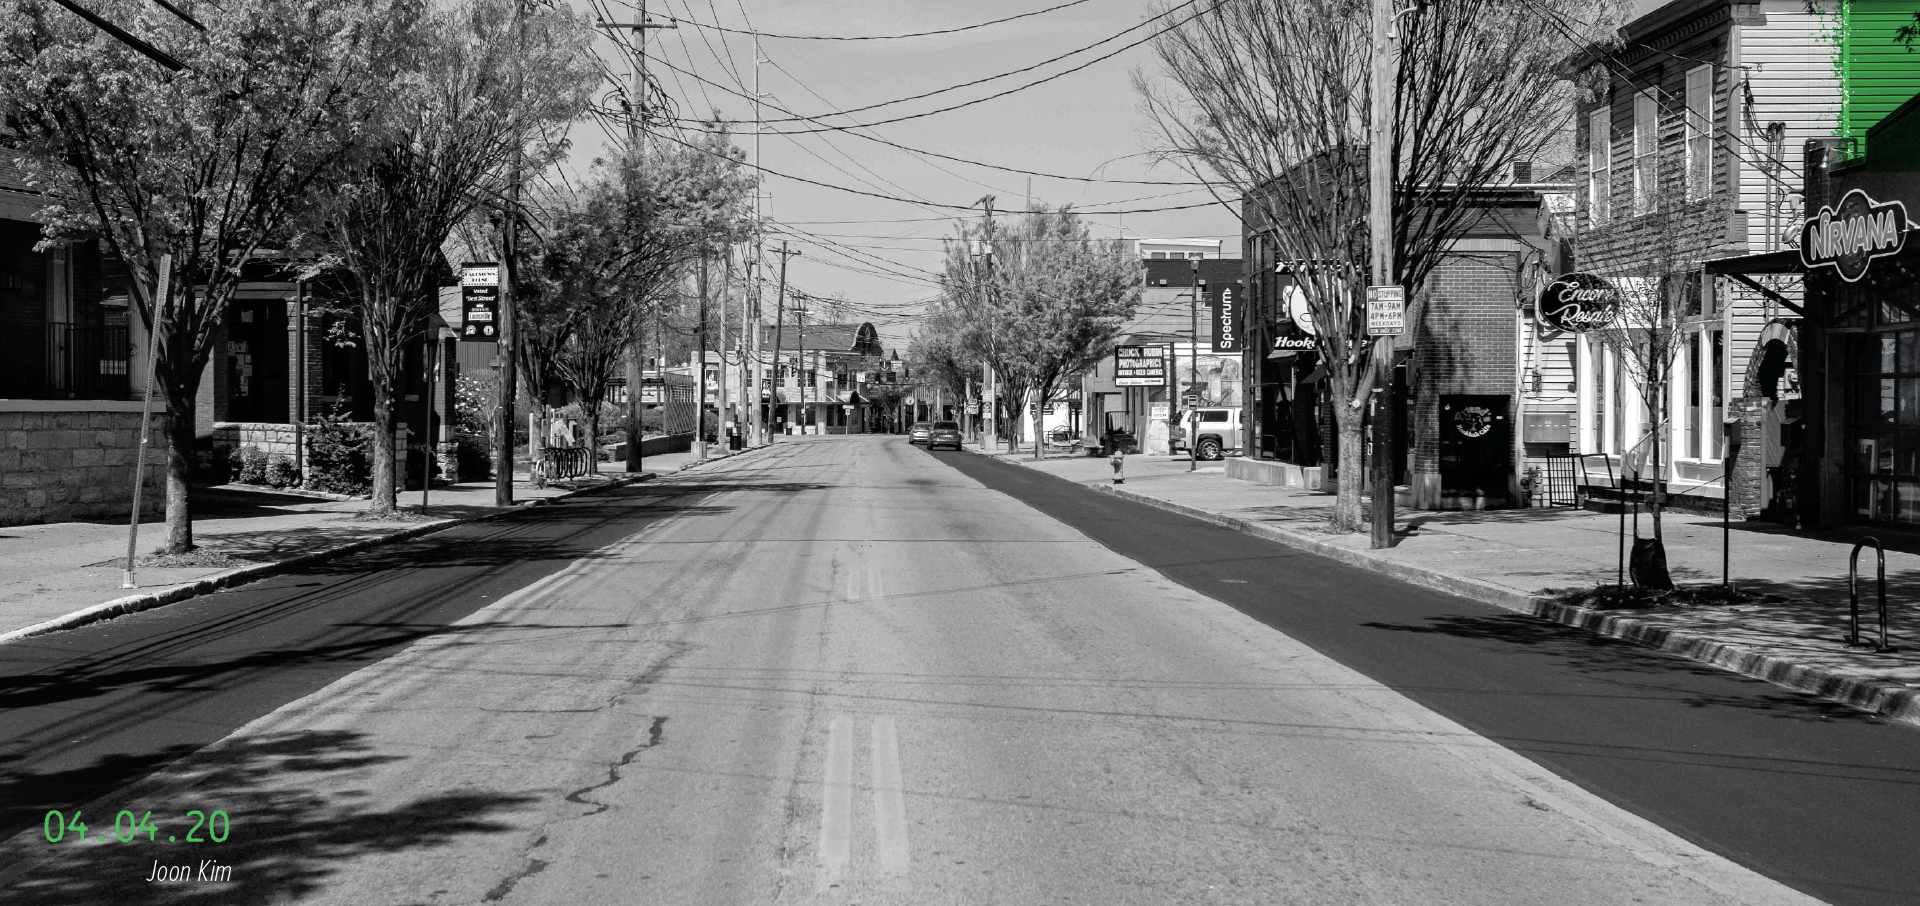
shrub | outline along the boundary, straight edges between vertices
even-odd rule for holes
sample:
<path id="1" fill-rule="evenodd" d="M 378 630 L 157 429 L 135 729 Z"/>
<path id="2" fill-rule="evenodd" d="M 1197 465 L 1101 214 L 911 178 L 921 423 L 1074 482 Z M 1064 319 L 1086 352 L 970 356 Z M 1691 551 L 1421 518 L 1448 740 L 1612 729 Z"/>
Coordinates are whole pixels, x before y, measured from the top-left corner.
<path id="1" fill-rule="evenodd" d="M 482 481 L 492 478 L 491 450 L 485 438 L 468 435 L 458 435 L 456 439 L 457 468 L 462 481 Z"/>
<path id="2" fill-rule="evenodd" d="M 213 484 L 223 484 L 237 480 L 240 465 L 232 448 L 223 446 L 213 446 L 200 457 L 196 457 L 195 466 L 201 470 L 196 480 Z"/>
<path id="3" fill-rule="evenodd" d="M 355 495 L 368 493 L 371 483 L 371 434 L 368 426 L 347 422 L 337 413 L 315 421 L 310 432 L 305 486 L 309 489 L 332 493 Z"/>
<path id="4" fill-rule="evenodd" d="M 299 484 L 299 473 L 295 470 L 291 458 L 284 454 L 273 454 L 268 457 L 264 472 L 264 483 L 273 488 L 286 488 Z"/>
<path id="5" fill-rule="evenodd" d="M 236 478 L 241 483 L 259 485 L 266 485 L 268 457 L 264 450 L 254 445 L 248 445 L 240 450 L 240 463 Z"/>

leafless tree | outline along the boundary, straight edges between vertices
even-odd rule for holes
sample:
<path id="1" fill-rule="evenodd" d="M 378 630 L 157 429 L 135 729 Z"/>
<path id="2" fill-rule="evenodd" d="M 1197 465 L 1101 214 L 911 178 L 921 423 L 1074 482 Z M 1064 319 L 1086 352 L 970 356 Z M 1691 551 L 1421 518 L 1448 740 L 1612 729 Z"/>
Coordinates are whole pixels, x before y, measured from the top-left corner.
<path id="1" fill-rule="evenodd" d="M 1157 151 L 1206 181 L 1223 204 L 1239 202 L 1248 218 L 1269 222 L 1280 257 L 1296 262 L 1295 277 L 1312 314 L 1334 406 L 1338 443 L 1338 496 L 1330 523 L 1343 532 L 1361 529 L 1362 425 L 1377 369 L 1390 367 L 1395 347 L 1369 341 L 1365 331 L 1365 295 L 1370 257 L 1368 158 L 1369 69 L 1371 60 L 1369 5 L 1363 0 L 1228 0 L 1191 17 L 1155 40 L 1160 78 L 1137 71 L 1135 85 L 1157 133 Z M 1531 161 L 1563 136 L 1571 118 L 1571 86 L 1561 75 L 1561 59 L 1581 42 L 1559 36 L 1569 27 L 1597 40 L 1619 15 L 1616 0 L 1433 0 L 1400 19 L 1393 134 L 1394 203 L 1391 227 L 1397 284 L 1408 289 L 1410 337 L 1425 313 L 1424 281 L 1478 216 L 1472 193 L 1506 178 L 1514 161 Z"/>

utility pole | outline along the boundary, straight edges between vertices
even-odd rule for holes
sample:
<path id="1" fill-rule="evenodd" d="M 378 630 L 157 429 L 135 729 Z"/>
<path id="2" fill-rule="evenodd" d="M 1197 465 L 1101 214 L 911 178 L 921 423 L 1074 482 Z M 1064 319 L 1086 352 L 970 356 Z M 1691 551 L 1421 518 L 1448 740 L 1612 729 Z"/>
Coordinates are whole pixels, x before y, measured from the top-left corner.
<path id="1" fill-rule="evenodd" d="M 1393 241 L 1393 181 L 1396 170 L 1392 143 L 1397 102 L 1398 45 L 1396 0 L 1371 0 L 1372 38 L 1369 143 L 1369 226 L 1372 284 L 1377 287 L 1397 286 Z M 1380 549 L 1392 547 L 1395 516 L 1394 490 L 1397 476 L 1393 446 L 1393 364 L 1395 340 L 1391 335 L 1373 339 L 1372 359 L 1374 414 L 1372 438 L 1371 485 L 1371 548 Z M 1403 12 L 1417 12 L 1417 2 Z"/>
<path id="2" fill-rule="evenodd" d="M 707 384 L 706 377 L 707 351 L 707 326 L 709 285 L 708 276 L 708 256 L 703 252 L 700 257 L 697 274 L 697 285 L 699 300 L 697 327 L 698 341 L 698 359 L 695 367 L 696 379 L 693 457 L 696 462 L 705 461 L 707 452 L 704 430 L 705 423 L 704 414 Z"/>
<path id="3" fill-rule="evenodd" d="M 787 242 L 783 240 L 780 249 L 776 252 L 781 258 L 776 305 L 776 327 L 774 348 L 772 354 L 774 369 L 773 393 L 777 398 L 778 388 L 783 382 L 780 380 L 784 317 L 784 300 L 786 292 L 786 269 L 788 258 L 802 253 L 798 250 L 789 250 Z M 773 434 L 769 428 L 768 443 L 772 442 Z"/>
<path id="4" fill-rule="evenodd" d="M 646 0 L 640 0 L 638 21 L 631 23 L 598 22 L 597 27 L 609 30 L 629 30 L 636 34 L 636 64 L 631 73 L 630 97 L 627 102 L 629 148 L 634 157 L 634 174 L 640 175 L 644 159 L 644 123 L 646 112 L 646 34 L 648 29 L 676 29 L 677 25 L 670 23 L 653 23 L 649 21 Z M 627 372 L 628 386 L 627 469 L 631 474 L 643 471 L 641 412 L 642 406 L 640 390 L 644 379 L 644 315 L 640 313 L 645 300 L 637 299 L 632 301 L 635 308 L 635 336 L 629 352 Z M 643 243 L 647 226 L 646 192 L 640 191 L 636 198 L 636 211 Z M 665 403 L 663 374 L 663 404 Z"/>
<path id="5" fill-rule="evenodd" d="M 771 428 L 768 416 L 772 413 L 774 391 L 765 379 L 765 366 L 761 357 L 760 345 L 763 331 L 764 263 L 765 257 L 763 199 L 769 197 L 756 187 L 754 199 L 754 255 L 753 262 L 754 284 L 752 294 L 753 325 L 750 343 L 753 354 L 753 391 L 746 396 L 750 407 L 750 417 L 756 429 L 754 435 L 756 446 L 771 443 Z M 761 53 L 756 34 L 754 46 L 755 53 L 753 99 L 754 119 L 754 168 L 759 173 L 761 165 L 761 115 L 760 67 L 766 60 Z M 767 386 L 768 408 L 762 411 L 761 394 Z M 777 341 L 774 353 L 776 360 L 779 353 Z"/>
<path id="6" fill-rule="evenodd" d="M 807 435 L 811 413 L 808 407 L 808 386 L 810 382 L 807 366 L 807 354 L 804 342 L 804 320 L 808 310 L 803 306 L 797 305 L 794 310 L 798 335 L 796 354 L 799 362 L 798 377 L 800 402 L 799 417 L 801 434 Z"/>
<path id="7" fill-rule="evenodd" d="M 1198 399 L 1198 357 L 1197 304 L 1203 285 L 1198 275 L 1199 259 L 1190 259 L 1190 382 L 1185 396 Z M 1199 424 L 1197 406 L 1187 405 L 1187 400 L 1182 398 L 1181 403 L 1186 415 L 1186 444 L 1189 450 L 1189 472 L 1197 471 L 1197 436 Z"/>
<path id="8" fill-rule="evenodd" d="M 515 398 L 517 391 L 517 318 L 515 312 L 517 301 L 514 283 L 521 185 L 521 153 L 516 152 L 511 174 L 503 226 L 498 339 L 496 346 L 498 363 L 497 407 L 495 417 L 495 441 L 492 453 L 495 485 L 495 505 L 501 507 L 513 506 L 514 497 L 514 436 L 516 428 Z M 524 3 L 515 2 L 516 35 L 524 44 Z M 522 77 L 516 63 L 515 79 Z"/>
<path id="9" fill-rule="evenodd" d="M 720 291 L 718 341 L 719 363 L 717 374 L 718 423 L 716 441 L 724 445 L 723 451 L 730 448 L 729 430 L 738 430 L 738 417 L 728 393 L 730 368 L 728 360 L 729 345 L 728 320 L 729 301 L 732 297 L 732 267 L 733 261 L 730 249 L 723 249 L 724 267 Z"/>
<path id="10" fill-rule="evenodd" d="M 993 212 L 996 196 L 988 195 L 979 200 L 984 210 L 984 227 L 983 258 L 985 274 L 980 286 L 982 298 L 988 301 L 989 348 L 988 361 L 982 363 L 983 374 L 982 383 L 984 421 L 982 431 L 984 440 L 990 440 L 987 449 L 991 452 L 998 452 L 997 422 L 998 408 L 998 387 L 994 384 L 991 360 L 997 356 L 997 312 L 992 311 L 991 298 L 993 278 Z"/>

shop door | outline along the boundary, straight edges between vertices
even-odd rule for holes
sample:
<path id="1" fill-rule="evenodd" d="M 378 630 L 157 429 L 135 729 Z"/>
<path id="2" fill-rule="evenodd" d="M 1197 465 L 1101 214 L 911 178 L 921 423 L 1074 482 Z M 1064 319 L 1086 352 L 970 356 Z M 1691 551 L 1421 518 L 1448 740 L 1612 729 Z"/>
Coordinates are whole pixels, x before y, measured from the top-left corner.
<path id="1" fill-rule="evenodd" d="M 1509 395 L 1441 394 L 1440 400 L 1438 449 L 1440 456 L 1441 493 L 1445 496 L 1505 498 L 1509 493 L 1509 480 L 1512 475 L 1510 401 Z"/>

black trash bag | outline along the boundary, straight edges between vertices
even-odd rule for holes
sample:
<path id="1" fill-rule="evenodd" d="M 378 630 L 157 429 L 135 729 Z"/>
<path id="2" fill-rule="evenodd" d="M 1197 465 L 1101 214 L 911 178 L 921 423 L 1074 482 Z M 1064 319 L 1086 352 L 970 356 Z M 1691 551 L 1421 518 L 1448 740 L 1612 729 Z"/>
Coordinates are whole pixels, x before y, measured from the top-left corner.
<path id="1" fill-rule="evenodd" d="M 1669 572 L 1663 544 L 1659 538 L 1648 537 L 1634 539 L 1629 562 L 1630 577 L 1636 586 L 1655 591 L 1668 591 L 1674 588 Z"/>

